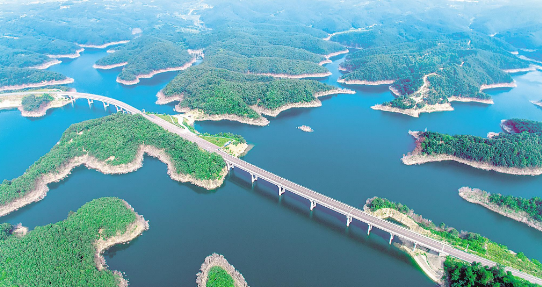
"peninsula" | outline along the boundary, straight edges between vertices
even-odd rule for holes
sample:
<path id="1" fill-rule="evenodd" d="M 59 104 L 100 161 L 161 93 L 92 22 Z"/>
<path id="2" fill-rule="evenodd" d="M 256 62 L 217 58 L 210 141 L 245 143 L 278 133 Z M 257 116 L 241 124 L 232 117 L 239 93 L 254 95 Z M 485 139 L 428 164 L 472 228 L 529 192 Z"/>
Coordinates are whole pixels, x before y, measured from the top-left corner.
<path id="1" fill-rule="evenodd" d="M 214 189 L 221 185 L 227 172 L 224 160 L 219 155 L 201 150 L 197 145 L 163 129 L 159 126 L 147 120 L 140 115 L 118 114 L 108 116 L 72 125 L 66 130 L 58 143 L 45 155 L 28 168 L 24 174 L 12 180 L 4 180 L 0 186 L 0 216 L 5 215 L 26 205 L 44 198 L 48 191 L 47 184 L 60 181 L 69 175 L 72 169 L 78 166 L 83 165 L 106 174 L 120 174 L 134 171 L 142 166 L 144 153 L 155 157 L 168 165 L 168 173 L 172 179 L 182 182 L 188 182 L 209 189 Z"/>
<path id="2" fill-rule="evenodd" d="M 180 100 L 176 108 L 180 112 L 184 112 L 192 116 L 196 120 L 231 120 L 261 126 L 267 125 L 269 121 L 261 115 L 276 116 L 286 109 L 301 107 L 314 107 L 321 106 L 321 102 L 317 98 L 329 95 L 344 93 L 353 94 L 354 91 L 336 88 L 313 80 L 280 79 L 264 76 L 248 75 L 223 69 L 213 68 L 202 64 L 182 72 L 173 80 L 157 95 L 159 104 Z"/>
<path id="3" fill-rule="evenodd" d="M 459 195 L 464 199 L 472 203 L 478 204 L 504 216 L 508 217 L 523 223 L 542 232 L 542 200 L 540 197 L 536 197 L 529 199 L 511 196 L 504 196 L 500 194 L 492 194 L 476 188 L 463 187 L 459 189 Z"/>
<path id="4" fill-rule="evenodd" d="M 74 82 L 74 80 L 63 75 L 62 74 L 45 70 L 13 68 L 0 68 L 0 92 L 5 91 L 10 91 L 51 86 L 69 84 Z"/>
<path id="5" fill-rule="evenodd" d="M 106 197 L 97 199 L 87 203 L 75 212 L 70 214 L 66 220 L 45 226 L 38 226 L 22 237 L 8 234 L 5 238 L 0 237 L 0 248 L 2 252 L 0 259 L 0 264 L 2 271 L 2 285 L 21 286 L 35 285 L 37 277 L 53 286 L 78 286 L 82 284 L 90 286 L 127 286 L 127 282 L 123 277 L 121 272 L 107 270 L 102 253 L 107 249 L 114 245 L 131 241 L 150 227 L 142 216 L 137 214 L 129 204 L 117 198 Z M 71 242 L 70 248 L 66 248 L 66 242 Z M 58 266 L 62 266 L 62 272 L 58 272 Z"/>
<path id="6" fill-rule="evenodd" d="M 496 262 L 525 272 L 537 277 L 542 277 L 542 263 L 536 260 L 530 260 L 522 253 L 517 253 L 513 252 L 503 245 L 494 242 L 487 238 L 475 233 L 464 231 L 460 232 L 455 228 L 447 226 L 443 223 L 437 226 L 430 220 L 424 218 L 416 213 L 405 205 L 393 202 L 383 198 L 373 197 L 375 198 L 368 199 L 364 207 L 364 211 L 382 219 L 391 219 L 398 222 L 407 228 L 421 234 L 437 240 L 443 241 L 454 247 Z M 438 283 L 442 285 L 441 274 L 446 273 L 446 279 L 450 281 L 450 268 L 445 268 L 445 263 L 442 259 L 438 265 L 432 258 L 432 263 L 428 263 L 427 258 L 431 258 L 431 254 L 422 247 L 414 251 L 411 250 L 407 253 L 411 255 L 429 277 Z M 523 281 L 521 278 L 513 277 L 517 280 Z"/>
<path id="7" fill-rule="evenodd" d="M 504 130 L 513 131 L 498 134 L 488 138 L 466 135 L 456 135 L 452 136 L 433 132 L 409 132 L 416 140 L 416 146 L 414 150 L 402 158 L 403 163 L 407 165 L 421 164 L 430 162 L 451 160 L 481 169 L 517 175 L 542 175 L 542 147 L 539 143 L 542 136 L 541 129 L 542 123 L 538 122 L 516 119 L 511 119 L 502 124 Z"/>
<path id="8" fill-rule="evenodd" d="M 0 94 L 0 110 L 18 108 L 21 112 L 22 116 L 27 117 L 40 117 L 45 115 L 49 109 L 63 107 L 71 102 L 66 98 L 55 94 L 53 95 L 46 94 L 38 95 L 21 95 L 13 94 L 15 95 L 4 96 Z"/>

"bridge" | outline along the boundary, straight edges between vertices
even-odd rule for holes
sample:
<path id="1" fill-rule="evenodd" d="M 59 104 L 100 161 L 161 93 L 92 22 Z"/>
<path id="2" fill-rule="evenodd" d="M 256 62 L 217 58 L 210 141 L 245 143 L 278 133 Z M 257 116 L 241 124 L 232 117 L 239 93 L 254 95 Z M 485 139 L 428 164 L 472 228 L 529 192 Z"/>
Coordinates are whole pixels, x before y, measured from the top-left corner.
<path id="1" fill-rule="evenodd" d="M 369 235 L 373 227 L 384 231 L 390 234 L 389 245 L 397 237 L 414 243 L 414 249 L 421 246 L 433 251 L 442 256 L 448 255 L 467 262 L 478 262 L 487 266 L 496 266 L 495 262 L 453 247 L 441 241 L 419 234 L 408 229 L 383 219 L 378 218 L 359 209 L 295 183 L 251 164 L 222 151 L 219 147 L 201 138 L 187 130 L 171 123 L 155 115 L 143 113 L 139 110 L 123 102 L 107 97 L 91 94 L 71 92 L 43 92 L 67 97 L 72 100 L 83 98 L 104 103 L 111 104 L 117 106 L 117 111 L 121 110 L 133 114 L 139 114 L 152 122 L 177 135 L 196 144 L 201 148 L 207 151 L 216 153 L 223 157 L 229 170 L 236 168 L 247 172 L 251 177 L 252 184 L 260 179 L 269 182 L 277 187 L 277 195 L 281 196 L 288 191 L 308 201 L 310 210 L 319 205 L 344 216 L 346 226 L 348 226 L 355 220 L 368 224 L 367 234 Z M 509 267 L 505 267 L 505 271 L 510 271 L 513 275 L 524 279 L 536 284 L 542 285 L 542 279 Z M 28 94 L 36 94 L 36 92 L 26 92 L 22 93 L 10 93 L 15 95 Z M 2 96 L 11 94 L 0 94 Z"/>

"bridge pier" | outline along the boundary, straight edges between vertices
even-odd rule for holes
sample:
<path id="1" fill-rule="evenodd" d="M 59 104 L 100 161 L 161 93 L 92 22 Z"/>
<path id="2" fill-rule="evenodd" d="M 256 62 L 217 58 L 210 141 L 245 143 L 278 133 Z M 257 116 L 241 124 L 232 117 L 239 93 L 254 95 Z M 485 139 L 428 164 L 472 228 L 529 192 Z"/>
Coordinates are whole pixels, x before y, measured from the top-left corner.
<path id="1" fill-rule="evenodd" d="M 93 101 L 92 99 L 87 99 L 90 109 L 92 107 Z"/>
<path id="2" fill-rule="evenodd" d="M 412 251 L 415 251 L 417 246 L 417 243 L 414 243 L 414 246 Z"/>
<path id="3" fill-rule="evenodd" d="M 251 178 L 253 184 L 258 178 L 256 175 L 252 174 L 251 173 Z"/>
<path id="4" fill-rule="evenodd" d="M 103 102 L 102 101 L 104 108 L 104 110 L 107 110 L 107 108 L 109 105 L 109 103 Z"/>
<path id="5" fill-rule="evenodd" d="M 389 245 L 390 243 L 390 246 L 394 237 L 394 234 L 390 233 Z"/>
<path id="6" fill-rule="evenodd" d="M 371 229 L 372 231 L 372 225 L 369 224 L 368 227 L 367 235 L 369 236 L 370 234 Z"/>
<path id="7" fill-rule="evenodd" d="M 350 216 L 348 215 L 346 219 L 346 224 L 348 228 L 351 223 L 352 221 L 352 216 Z"/>
<path id="8" fill-rule="evenodd" d="M 121 111 L 122 109 L 122 108 L 116 105 L 115 104 L 116 111 L 117 113 Z"/>
<path id="9" fill-rule="evenodd" d="M 228 171 L 232 170 L 234 167 L 234 165 L 232 163 L 228 162 L 226 162 Z"/>
<path id="10" fill-rule="evenodd" d="M 314 200 L 310 200 L 310 210 L 312 211 L 316 206 L 316 202 Z"/>
<path id="11" fill-rule="evenodd" d="M 285 188 L 281 186 L 278 186 L 278 195 L 281 196 L 285 193 Z"/>

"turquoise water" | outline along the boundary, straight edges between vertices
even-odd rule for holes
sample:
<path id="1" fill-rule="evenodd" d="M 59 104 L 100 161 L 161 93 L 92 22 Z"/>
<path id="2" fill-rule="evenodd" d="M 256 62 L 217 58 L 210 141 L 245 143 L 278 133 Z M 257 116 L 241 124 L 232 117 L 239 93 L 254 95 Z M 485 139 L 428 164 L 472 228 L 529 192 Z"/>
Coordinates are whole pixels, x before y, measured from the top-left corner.
<path id="1" fill-rule="evenodd" d="M 223 187 L 211 192 L 169 179 L 164 164 L 153 158 L 146 158 L 143 168 L 131 174 L 111 176 L 82 168 L 76 169 L 68 179 L 54 185 L 45 199 L 2 218 L 11 223 L 21 222 L 31 228 L 61 220 L 86 202 L 102 196 L 115 196 L 125 199 L 150 222 L 150 230 L 129 244 L 112 248 L 105 255 L 109 268 L 124 271 L 132 286 L 195 286 L 195 276 L 203 259 L 213 252 L 222 253 L 243 274 L 251 286 L 430 286 L 434 285 L 405 254 L 387 244 L 388 234 L 375 230 L 367 238 L 365 225 L 355 223 L 347 230 L 343 218 L 319 208 L 309 213 L 307 203 L 287 194 L 279 201 L 274 187 L 262 181 L 251 187 L 244 172 L 236 171 L 228 177 Z M 512 117 L 542 120 L 542 111 L 528 101 L 542 99 L 542 72 L 514 76 L 519 88 L 493 90 L 495 105 L 456 103 L 455 111 L 421 115 L 417 118 L 371 110 L 370 106 L 393 98 L 386 87 L 356 88 L 357 94 L 327 97 L 320 108 L 289 110 L 272 119 L 268 127 L 256 127 L 230 122 L 203 122 L 195 125 L 202 132 L 230 131 L 241 134 L 255 146 L 244 159 L 289 179 L 357 207 L 362 207 L 366 199 L 376 195 L 403 203 L 438 224 L 444 222 L 458 229 L 476 232 L 542 261 L 542 233 L 462 200 L 456 190 L 462 186 L 478 187 L 488 191 L 527 197 L 541 195 L 542 177 L 514 176 L 488 172 L 449 162 L 412 166 L 404 166 L 399 159 L 412 149 L 414 142 L 407 131 L 426 129 L 449 133 L 484 135 L 491 131 L 499 131 L 499 120 Z M 50 111 L 46 117 L 33 120 L 23 118 L 18 111 L 0 111 L 0 178 L 13 178 L 23 173 L 26 168 L 53 146 L 70 124 L 107 114 L 99 104 L 90 111 L 86 101 L 78 101 L 76 105 Z M 170 73 L 148 80 L 135 87 L 124 87 L 114 82 L 119 70 L 102 72 L 91 69 L 94 61 L 104 55 L 104 51 L 85 51 L 83 57 L 52 67 L 77 80 L 72 86 L 79 91 L 107 95 L 127 102 L 137 108 L 160 112 L 170 112 L 173 106 L 155 106 L 155 94 L 177 73 Z M 338 59 L 327 66 L 334 74 L 323 82 L 336 85 L 337 65 L 344 59 Z M 295 127 L 303 124 L 312 126 L 314 133 L 303 133 Z"/>

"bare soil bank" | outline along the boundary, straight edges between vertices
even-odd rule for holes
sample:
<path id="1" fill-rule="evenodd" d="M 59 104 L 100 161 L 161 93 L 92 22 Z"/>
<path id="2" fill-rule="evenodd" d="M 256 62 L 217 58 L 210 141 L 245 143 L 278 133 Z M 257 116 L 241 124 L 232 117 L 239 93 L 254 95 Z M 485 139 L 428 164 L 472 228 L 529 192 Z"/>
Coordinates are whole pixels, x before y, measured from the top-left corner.
<path id="1" fill-rule="evenodd" d="M 139 83 L 140 79 L 145 78 L 151 78 L 156 75 L 162 73 L 173 71 L 179 71 L 187 69 L 189 67 L 196 62 L 196 58 L 194 57 L 193 59 L 183 65 L 179 67 L 175 67 L 153 71 L 147 74 L 143 74 L 137 75 L 135 80 L 130 81 L 126 81 L 121 79 L 117 77 L 116 81 L 124 85 L 134 85 Z"/>

